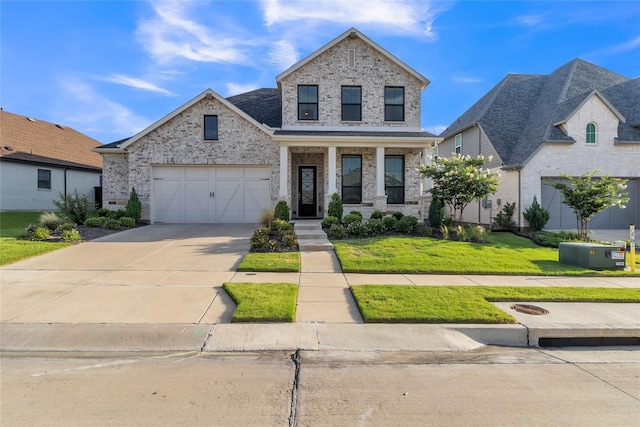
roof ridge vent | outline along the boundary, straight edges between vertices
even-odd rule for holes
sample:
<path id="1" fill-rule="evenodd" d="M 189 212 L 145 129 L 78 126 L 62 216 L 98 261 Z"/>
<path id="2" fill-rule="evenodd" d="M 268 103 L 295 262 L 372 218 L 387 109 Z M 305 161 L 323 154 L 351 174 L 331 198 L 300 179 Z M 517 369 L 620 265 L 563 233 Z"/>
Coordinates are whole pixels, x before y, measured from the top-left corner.
<path id="1" fill-rule="evenodd" d="M 26 117 L 26 119 L 32 122 L 33 122 L 37 121 L 35 119 L 30 117 Z"/>
<path id="2" fill-rule="evenodd" d="M 64 130 L 65 128 L 62 126 L 58 124 L 56 124 L 54 125 L 60 129 Z"/>

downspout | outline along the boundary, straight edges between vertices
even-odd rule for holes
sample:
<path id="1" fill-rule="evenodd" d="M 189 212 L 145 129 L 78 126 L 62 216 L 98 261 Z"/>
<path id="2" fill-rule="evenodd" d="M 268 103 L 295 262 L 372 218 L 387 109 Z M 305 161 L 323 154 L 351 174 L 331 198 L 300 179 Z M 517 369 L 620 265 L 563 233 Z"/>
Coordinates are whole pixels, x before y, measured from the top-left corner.
<path id="1" fill-rule="evenodd" d="M 481 130 L 478 123 L 474 123 L 474 124 L 478 129 L 478 155 L 482 155 L 481 146 Z M 478 200 L 478 220 L 477 224 L 480 225 L 481 223 L 481 206 L 482 204 L 480 200 Z"/>

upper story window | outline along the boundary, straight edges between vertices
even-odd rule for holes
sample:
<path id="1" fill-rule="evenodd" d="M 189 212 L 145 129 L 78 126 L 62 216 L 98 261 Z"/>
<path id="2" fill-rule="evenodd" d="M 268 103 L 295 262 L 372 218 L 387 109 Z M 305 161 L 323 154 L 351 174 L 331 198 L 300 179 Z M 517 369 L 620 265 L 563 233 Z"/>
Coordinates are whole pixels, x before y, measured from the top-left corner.
<path id="1" fill-rule="evenodd" d="M 387 204 L 404 204 L 404 156 L 400 155 L 385 155 L 385 192 L 387 196 Z"/>
<path id="2" fill-rule="evenodd" d="M 589 144 L 595 144 L 596 142 L 596 127 L 594 123 L 588 123 L 586 127 L 586 143 Z"/>
<path id="3" fill-rule="evenodd" d="M 342 91 L 341 96 L 342 108 L 341 113 L 342 121 L 362 121 L 362 91 L 360 86 L 342 86 Z"/>
<path id="4" fill-rule="evenodd" d="M 209 141 L 218 140 L 218 115 L 204 115 L 204 140 Z"/>
<path id="5" fill-rule="evenodd" d="M 459 134 L 455 136 L 455 153 L 461 155 L 462 153 L 462 134 Z"/>
<path id="6" fill-rule="evenodd" d="M 437 162 L 439 154 L 439 146 L 436 144 L 433 149 L 433 152 L 432 157 L 434 162 Z"/>
<path id="7" fill-rule="evenodd" d="M 318 120 L 318 85 L 298 85 L 298 120 Z"/>
<path id="8" fill-rule="evenodd" d="M 404 87 L 393 87 L 387 86 L 384 93 L 385 111 L 385 121 L 404 121 L 405 108 L 404 101 Z"/>
<path id="9" fill-rule="evenodd" d="M 37 175 L 38 181 L 37 180 L 38 190 L 51 190 L 52 187 L 51 182 L 51 170 L 42 169 L 38 169 L 37 171 Z"/>
<path id="10" fill-rule="evenodd" d="M 342 155 L 342 202 L 349 204 L 357 204 L 362 203 L 362 155 Z"/>

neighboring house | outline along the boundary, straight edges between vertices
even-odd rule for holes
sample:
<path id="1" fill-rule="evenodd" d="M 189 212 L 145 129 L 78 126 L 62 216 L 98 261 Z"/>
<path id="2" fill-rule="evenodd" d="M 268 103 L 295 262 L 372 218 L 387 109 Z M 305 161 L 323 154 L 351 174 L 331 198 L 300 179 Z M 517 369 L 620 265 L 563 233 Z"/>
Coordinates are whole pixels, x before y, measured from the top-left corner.
<path id="1" fill-rule="evenodd" d="M 279 199 L 286 201 L 291 208 L 293 218 L 322 218 L 326 213 L 331 194 L 337 193 L 342 196 L 346 211 L 359 210 L 367 217 L 375 209 L 424 216 L 428 208 L 423 189 L 424 183 L 416 169 L 440 139 L 422 130 L 420 121 L 421 93 L 429 81 L 355 29 L 351 29 L 276 77 L 278 89 L 261 89 L 225 99 L 209 89 L 131 138 L 105 145 L 94 150 L 102 154 L 104 162 L 104 206 L 116 209 L 125 206 L 132 188 L 136 189 L 143 206 L 143 219 L 164 223 L 257 222 L 263 209 L 272 209 Z"/>
<path id="2" fill-rule="evenodd" d="M 542 182 L 546 179 L 559 179 L 560 175 L 578 176 L 595 169 L 612 176 L 628 179 L 627 191 L 631 200 L 626 205 L 626 209 L 611 208 L 597 215 L 590 223 L 590 228 L 628 228 L 630 224 L 640 224 L 640 78 L 630 79 L 577 58 L 547 75 L 509 74 L 441 134 L 444 140 L 436 149 L 439 156 L 448 157 L 454 152 L 475 157 L 480 153 L 494 158 L 488 165 L 492 170 L 500 170 L 501 182 L 498 193 L 486 200 L 468 206 L 464 213 L 464 221 L 487 224 L 505 204 L 515 202 L 517 206 L 515 220 L 520 228 L 528 225 L 521 214 L 531 205 L 534 195 L 551 216 L 546 229 L 576 229 L 576 218 L 571 208 L 563 204 L 561 193 Z"/>
<path id="3" fill-rule="evenodd" d="M 76 190 L 80 194 L 84 194 L 92 201 L 96 200 L 96 187 L 101 186 L 102 158 L 92 150 L 99 142 L 71 128 L 0 110 L 0 211 L 42 211 L 58 209 L 51 202 L 59 198 L 59 194 L 70 194 Z"/>

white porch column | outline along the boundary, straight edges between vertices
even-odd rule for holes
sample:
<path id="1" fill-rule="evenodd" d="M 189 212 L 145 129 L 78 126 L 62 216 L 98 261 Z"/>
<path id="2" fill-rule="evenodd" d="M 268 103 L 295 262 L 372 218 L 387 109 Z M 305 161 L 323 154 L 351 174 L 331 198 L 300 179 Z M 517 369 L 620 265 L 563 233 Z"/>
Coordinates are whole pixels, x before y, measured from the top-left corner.
<path id="1" fill-rule="evenodd" d="M 279 192 L 279 199 L 287 201 L 289 204 L 288 195 L 288 146 L 280 146 L 280 169 Z"/>
<path id="2" fill-rule="evenodd" d="M 328 166 L 328 196 L 330 196 L 337 192 L 336 183 L 336 171 L 337 163 L 336 165 L 337 160 L 336 155 L 336 147 L 330 146 L 328 149 L 328 160 L 327 158 Z"/>
<path id="3" fill-rule="evenodd" d="M 385 196 L 385 147 L 377 147 L 376 150 L 376 197 L 380 197 Z"/>

